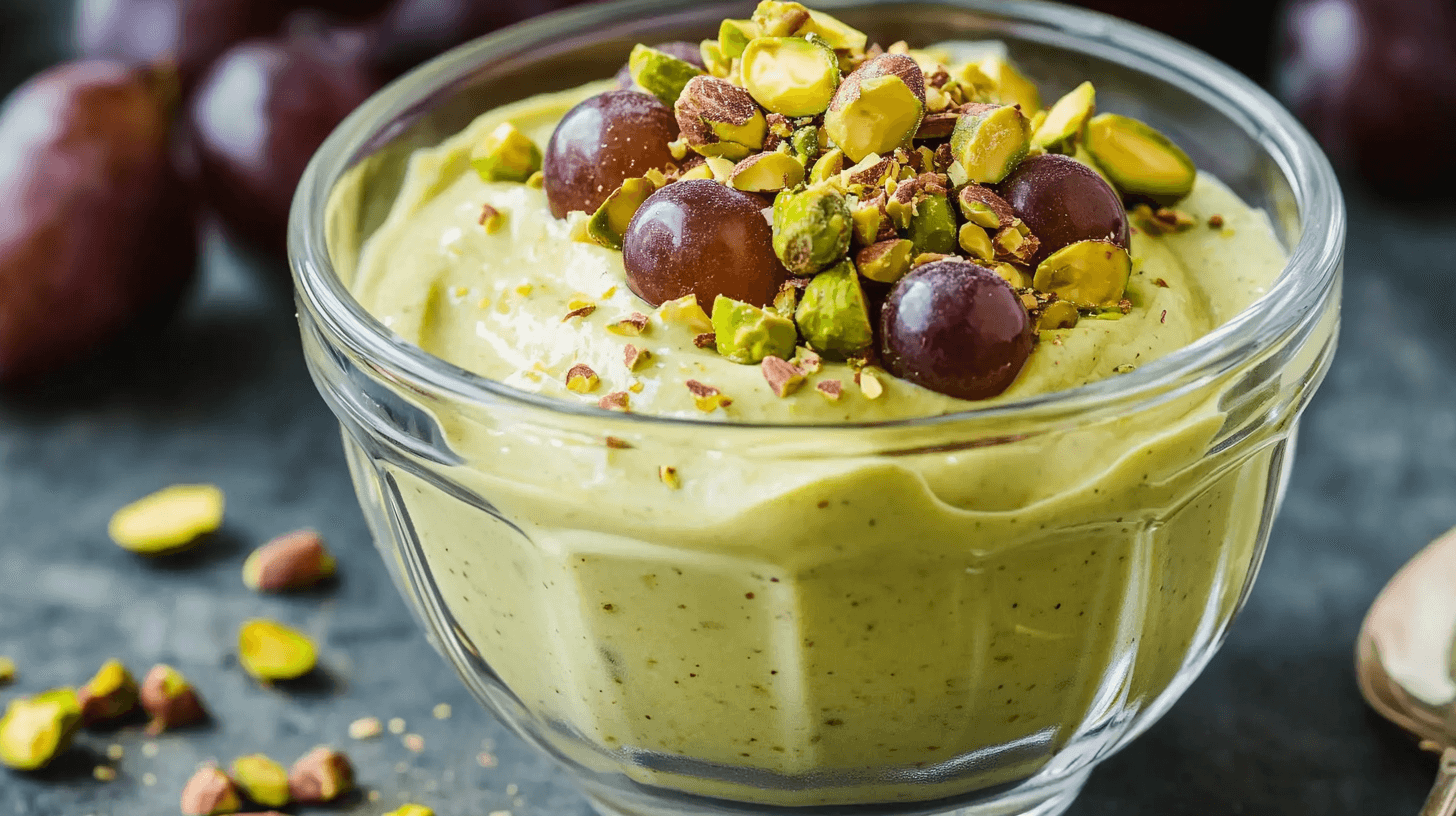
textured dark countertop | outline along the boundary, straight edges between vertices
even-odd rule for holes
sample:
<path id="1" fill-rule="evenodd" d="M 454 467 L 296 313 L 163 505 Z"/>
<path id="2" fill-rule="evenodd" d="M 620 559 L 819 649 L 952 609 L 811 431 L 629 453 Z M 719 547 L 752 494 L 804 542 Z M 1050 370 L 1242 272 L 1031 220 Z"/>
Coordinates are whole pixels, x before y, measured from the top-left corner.
<path id="1" fill-rule="evenodd" d="M 0 698 L 83 681 L 108 657 L 121 657 L 138 673 L 159 660 L 174 663 L 192 679 L 216 716 L 212 725 L 148 740 L 135 728 L 82 736 L 80 748 L 40 776 L 0 772 L 0 813 L 21 816 L 150 816 L 177 812 L 178 791 L 197 762 L 263 750 L 287 762 L 321 741 L 346 746 L 378 802 L 358 801 L 344 812 L 377 815 L 406 800 L 431 804 L 443 816 L 512 811 L 516 816 L 588 814 L 563 776 L 488 718 L 426 643 L 372 549 L 347 477 L 335 423 L 315 393 L 302 362 L 289 292 L 276 265 L 243 261 L 212 241 L 202 283 L 179 321 L 161 337 L 117 354 L 43 394 L 0 402 L 0 653 L 16 659 L 21 677 Z M 1289 494 L 1252 597 L 1220 655 L 1161 723 L 1098 771 L 1072 814 L 1134 816 L 1315 813 L 1405 816 L 1417 812 L 1435 763 L 1363 707 L 1354 683 L 1350 651 L 1361 617 L 1381 585 L 1419 547 L 1456 522 L 1456 345 L 1449 292 L 1456 246 L 1456 210 L 1403 211 L 1353 196 L 1342 345 L 1327 382 L 1305 416 Z M 110 545 L 103 530 L 112 510 L 149 490 L 180 481 L 212 481 L 225 489 L 229 504 L 225 532 L 195 554 L 165 563 L 144 562 Z M 342 561 L 342 578 L 334 588 L 294 598 L 257 597 L 239 582 L 240 560 L 257 542 L 302 525 L 322 529 Z M 295 624 L 319 638 L 329 680 L 284 693 L 261 688 L 238 671 L 232 645 L 238 622 L 261 614 Z M 64 53 L 64 2 L 0 4 L 0 93 Z M 400 717 L 426 744 L 416 755 L 390 734 L 366 743 L 347 739 L 347 725 L 362 716 Z M 92 779 L 96 764 L 113 764 L 120 776 L 108 783 Z M 454 708 L 444 721 L 431 714 L 439 702 Z M 105 758 L 113 743 L 126 752 L 118 762 Z"/>

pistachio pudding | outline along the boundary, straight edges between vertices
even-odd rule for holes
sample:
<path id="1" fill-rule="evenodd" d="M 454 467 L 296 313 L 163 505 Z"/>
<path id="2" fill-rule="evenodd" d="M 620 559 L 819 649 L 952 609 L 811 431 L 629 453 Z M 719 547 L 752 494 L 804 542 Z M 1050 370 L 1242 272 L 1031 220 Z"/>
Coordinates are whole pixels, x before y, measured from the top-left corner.
<path id="1" fill-rule="evenodd" d="M 1141 371 L 1246 315 L 1279 280 L 1288 256 L 1271 222 L 1131 110 L 1099 110 L 1096 71 L 1045 107 L 1037 84 L 994 42 L 949 41 L 931 25 L 917 43 L 879 43 L 837 17 L 790 2 L 766 2 L 701 43 L 638 44 L 618 77 L 489 109 L 456 135 L 411 155 L 402 183 L 348 278 L 351 294 L 393 335 L 490 384 L 490 397 L 470 401 L 383 372 L 365 400 L 325 389 L 351 432 L 350 455 L 362 501 L 448 655 L 500 715 L 579 773 L 604 813 L 752 813 L 775 807 L 870 805 L 864 812 L 971 813 L 1059 812 L 1097 760 L 1160 715 L 1209 657 L 1243 597 L 1278 502 L 1288 436 L 1332 349 L 1336 301 L 1327 292 L 1294 330 L 1151 382 Z M 333 201 L 368 201 L 372 180 L 367 162 L 340 178 Z M 389 433 L 361 430 L 374 411 Z"/>

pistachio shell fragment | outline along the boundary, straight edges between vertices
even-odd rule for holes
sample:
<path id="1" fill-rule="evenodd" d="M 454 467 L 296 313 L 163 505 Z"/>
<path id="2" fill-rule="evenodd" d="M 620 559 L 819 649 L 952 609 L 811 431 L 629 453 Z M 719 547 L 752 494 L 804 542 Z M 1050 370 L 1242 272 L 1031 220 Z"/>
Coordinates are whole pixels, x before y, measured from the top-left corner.
<path id="1" fill-rule="evenodd" d="M 825 186 L 814 186 L 799 192 L 782 192 L 776 197 L 773 209 L 773 246 L 776 255 L 791 274 L 803 276 L 814 274 L 845 255 L 849 251 L 853 222 L 845 197 L 837 191 Z"/>
<path id="2" fill-rule="evenodd" d="M 861 200 L 852 211 L 853 229 L 853 238 L 860 246 L 868 246 L 882 240 L 881 229 L 890 229 L 887 213 L 883 208 L 884 197 L 875 199 Z"/>
<path id="3" fill-rule="evenodd" d="M 747 91 L 719 78 L 708 76 L 696 76 L 687 83 L 675 104 L 675 116 L 688 146 L 701 155 L 737 161 L 762 148 L 767 134 L 767 123 L 764 114 Z"/>
<path id="4" fill-rule="evenodd" d="M 948 199 L 945 195 L 932 195 L 922 199 L 916 204 L 906 237 L 913 242 L 915 254 L 926 253 L 950 254 L 956 249 L 958 236 L 955 217 Z"/>
<path id="5" fill-rule="evenodd" d="M 991 95 L 1002 104 L 1019 106 L 1022 111 L 1029 114 L 1040 110 L 1042 106 L 1039 90 L 1035 84 L 1021 73 L 1010 60 L 1000 54 L 992 54 L 983 58 L 976 66 L 981 74 L 990 79 L 994 84 L 994 88 L 990 89 Z"/>
<path id="6" fill-rule="evenodd" d="M 1040 240 L 1030 232 L 1029 228 L 1020 218 L 1013 220 L 1011 225 L 1003 228 L 996 233 L 992 241 L 997 257 L 1028 265 L 1040 250 Z"/>
<path id="7" fill-rule="evenodd" d="M 236 758 L 231 767 L 231 776 L 245 795 L 256 804 L 268 807 L 281 807 L 287 805 L 291 799 L 289 791 L 288 772 L 282 765 L 263 754 L 254 754 Z"/>
<path id="8" fill-rule="evenodd" d="M 224 509 L 224 497 L 219 489 L 211 485 L 177 485 L 147 496 L 120 509 L 111 518 L 107 531 L 114 542 L 125 549 L 143 555 L 162 555 L 176 552 L 194 543 L 202 535 L 213 532 L 221 526 Z"/>
<path id="9" fill-rule="evenodd" d="M 773 151 L 754 154 L 744 159 L 735 166 L 728 179 L 728 187 L 747 192 L 775 192 L 799 185 L 804 180 L 805 168 L 795 156 L 785 152 Z"/>
<path id="10" fill-rule="evenodd" d="M 1076 140 L 1080 137 L 1086 124 L 1095 112 L 1095 88 L 1090 82 L 1083 82 L 1056 102 L 1034 128 L 1030 146 L 1055 153 L 1068 154 L 1073 152 Z"/>
<path id="11" fill-rule="evenodd" d="M 1131 270 L 1131 260 L 1127 251 L 1109 241 L 1077 241 L 1055 252 L 1039 264 L 1032 284 L 1038 291 L 1055 294 L 1061 299 L 1085 308 L 1114 307 L 1122 300 Z"/>
<path id="12" fill-rule="evenodd" d="M 790 144 L 793 151 L 806 165 L 820 155 L 820 147 L 817 128 L 812 126 L 805 126 L 794 131 L 790 139 Z"/>
<path id="13" fill-rule="evenodd" d="M 951 148 L 956 162 L 965 176 L 966 181 L 982 184 L 992 184 L 1000 182 L 1025 158 L 1030 146 L 1029 122 L 1017 107 L 1006 105 L 970 104 L 963 112 L 951 137 Z"/>
<path id="14" fill-rule="evenodd" d="M 689 294 L 677 299 L 665 302 L 657 308 L 657 315 L 664 325 L 683 327 L 694 334 L 713 332 L 712 322 L 707 314 L 698 303 L 695 295 Z"/>
<path id="15" fill-rule="evenodd" d="M 75 692 L 69 688 L 53 689 L 31 697 L 13 699 L 7 705 L 4 716 L 0 718 L 0 763 L 18 770 L 29 771 L 41 769 L 68 747 L 78 728 L 81 718 L 80 704 Z"/>
<path id="16" fill-rule="evenodd" d="M 1101 114 L 1092 118 L 1087 126 L 1086 147 L 1096 164 L 1123 195 L 1146 195 L 1164 204 L 1173 203 L 1191 193 L 1196 180 L 1197 168 L 1189 156 L 1163 134 L 1138 120 L 1116 114 Z"/>
<path id="17" fill-rule="evenodd" d="M 87 727 L 113 721 L 133 711 L 139 703 L 139 687 L 134 677 L 119 660 L 112 659 L 103 664 L 98 671 L 76 694 L 80 705 L 82 725 Z"/>
<path id="18" fill-rule="evenodd" d="M 791 117 L 816 116 L 827 109 L 839 85 L 840 75 L 838 59 L 833 50 L 818 42 L 795 37 L 761 37 L 749 42 L 742 56 L 741 74 L 745 88 L 760 105 L 769 111 Z"/>
<path id="19" fill-rule="evenodd" d="M 524 182 L 542 168 L 543 155 L 537 145 L 511 123 L 506 121 L 498 126 L 481 142 L 473 148 L 470 158 L 472 166 L 485 182 Z"/>
<path id="20" fill-rule="evenodd" d="M 691 63 L 649 46 L 638 44 L 633 48 L 628 61 L 629 70 L 635 83 L 670 106 L 674 105 L 687 83 L 695 76 L 703 75 L 704 71 Z"/>
<path id="21" fill-rule="evenodd" d="M 239 631 L 238 639 L 239 661 L 245 671 L 256 679 L 267 682 L 295 679 L 312 671 L 317 663 L 316 647 L 306 636 L 295 630 L 270 620 L 254 619 L 244 623 Z"/>
<path id="22" fill-rule="evenodd" d="M 1058 300 L 1048 304 L 1042 314 L 1038 322 L 1038 329 L 1043 330 L 1067 329 L 1075 327 L 1080 317 L 1080 313 L 1075 305 L 1067 301 Z"/>
<path id="23" fill-rule="evenodd" d="M 814 351 L 841 359 L 846 359 L 862 353 L 873 345 L 874 338 L 866 299 L 854 264 L 847 259 L 814 277 L 806 289 L 795 315 L 800 332 Z"/>
<path id="24" fill-rule="evenodd" d="M 995 252 L 991 237 L 983 227 L 971 222 L 967 222 L 961 225 L 958 234 L 958 246 L 973 259 L 984 261 L 994 260 Z"/>
<path id="25" fill-rule="evenodd" d="M 715 299 L 712 319 L 718 353 L 731 361 L 742 364 L 757 364 L 769 356 L 784 358 L 792 357 L 797 339 L 797 332 L 793 321 L 772 311 L 720 295 Z"/>
<path id="26" fill-rule="evenodd" d="M 723 53 L 720 41 L 716 40 L 703 40 L 700 46 L 700 55 L 709 74 L 717 78 L 725 78 L 729 76 L 732 70 L 732 59 Z"/>
<path id="27" fill-rule="evenodd" d="M 622 250 L 624 236 L 633 217 L 641 206 L 656 190 L 657 186 L 647 178 L 630 178 L 625 180 L 619 188 L 611 193 L 589 220 L 587 224 L 587 233 L 598 245 L 617 250 Z"/>
<path id="28" fill-rule="evenodd" d="M 911 57 L 899 54 L 882 54 L 865 61 L 842 81 L 825 115 L 824 126 L 829 137 L 851 161 L 858 162 L 872 154 L 886 154 L 909 143 L 918 129 L 925 111 L 925 82 L 923 72 Z"/>
<path id="29" fill-rule="evenodd" d="M 907 239 L 892 239 L 872 244 L 864 248 L 856 255 L 855 260 L 859 273 L 868 279 L 883 283 L 894 283 L 909 272 L 914 251 L 913 241 Z"/>

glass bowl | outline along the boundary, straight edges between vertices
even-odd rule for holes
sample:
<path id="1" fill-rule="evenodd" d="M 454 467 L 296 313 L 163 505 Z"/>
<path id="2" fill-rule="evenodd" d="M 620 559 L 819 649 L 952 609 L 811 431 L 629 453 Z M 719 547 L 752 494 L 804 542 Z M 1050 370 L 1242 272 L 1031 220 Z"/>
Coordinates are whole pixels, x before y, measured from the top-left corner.
<path id="1" fill-rule="evenodd" d="M 997 38 L 1051 99 L 1090 77 L 1104 108 L 1140 117 L 1166 132 L 1249 203 L 1267 211 L 1291 261 L 1261 300 L 1201 340 L 1133 372 L 1072 390 L 929 419 L 830 426 L 720 424 L 606 412 L 524 393 L 457 368 L 392 335 L 348 294 L 361 246 L 390 212 L 412 150 L 437 144 L 495 105 L 613 75 L 634 43 L 711 37 L 722 17 L 747 17 L 753 4 L 702 6 L 659 0 L 632 0 L 543 17 L 456 49 L 389 86 L 345 121 L 312 161 L 294 204 L 290 241 L 305 352 L 317 387 L 340 421 L 353 479 L 379 548 L 434 643 L 480 700 L 514 731 L 564 765 L 602 814 L 1052 814 L 1067 808 L 1095 764 L 1156 721 L 1214 654 L 1254 577 L 1287 477 L 1299 415 L 1324 376 L 1336 342 L 1345 217 L 1335 178 L 1314 143 L 1271 98 L 1228 68 L 1170 39 L 1096 13 L 1041 2 L 850 0 L 817 4 L 881 42 Z M 660 468 L 675 467 L 680 489 L 660 480 Z"/>

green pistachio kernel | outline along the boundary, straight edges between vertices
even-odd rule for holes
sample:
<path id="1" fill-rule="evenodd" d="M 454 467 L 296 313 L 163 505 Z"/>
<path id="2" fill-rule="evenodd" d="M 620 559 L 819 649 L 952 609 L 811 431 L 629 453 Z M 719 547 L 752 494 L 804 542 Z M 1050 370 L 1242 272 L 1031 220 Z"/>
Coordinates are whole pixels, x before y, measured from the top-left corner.
<path id="1" fill-rule="evenodd" d="M 803 23 L 797 33 L 801 35 L 813 35 L 819 38 L 832 49 L 858 56 L 864 53 L 868 43 L 867 34 L 846 24 L 834 17 L 821 11 L 808 9 L 808 22 Z"/>
<path id="2" fill-rule="evenodd" d="M 995 100 L 1005 105 L 1015 105 L 1028 115 L 1042 109 L 1040 94 L 1036 85 L 1026 77 L 1004 55 L 992 54 L 983 58 L 977 65 L 981 74 L 989 78 L 995 84 L 991 94 Z"/>
<path id="3" fill-rule="evenodd" d="M 587 224 L 587 234 L 597 243 L 605 247 L 618 250 L 622 249 L 624 237 L 631 220 L 641 206 L 658 188 L 646 178 L 628 178 L 618 189 L 611 193 L 589 220 Z"/>
<path id="4" fill-rule="evenodd" d="M 827 109 L 839 85 L 840 75 L 838 60 L 833 50 L 819 42 L 795 37 L 760 37 L 750 42 L 743 53 L 741 70 L 744 87 L 763 108 L 790 117 L 816 116 Z"/>
<path id="5" fill-rule="evenodd" d="M 909 143 L 918 129 L 925 112 L 925 84 L 923 72 L 912 58 L 900 54 L 883 54 L 867 60 L 841 82 L 825 115 L 824 126 L 830 138 L 851 161 L 858 162 L 873 154 L 888 154 Z"/>
<path id="6" fill-rule="evenodd" d="M 811 349 L 843 360 L 863 353 L 873 345 L 874 337 L 866 298 L 853 262 L 846 259 L 812 278 L 794 315 L 799 329 Z"/>
<path id="7" fill-rule="evenodd" d="M 797 157 L 787 152 L 773 151 L 751 155 L 739 162 L 728 177 L 728 187 L 747 192 L 776 192 L 799 185 L 803 180 L 805 173 L 804 167 Z"/>
<path id="8" fill-rule="evenodd" d="M 81 722 L 81 709 L 76 693 L 71 689 L 63 688 L 49 691 L 27 698 L 18 698 L 10 701 L 0 722 L 0 763 L 18 770 L 30 771 L 42 768 L 68 747 Z"/>
<path id="9" fill-rule="evenodd" d="M 975 104 L 967 107 L 958 121 L 951 138 L 952 153 L 967 181 L 982 184 L 992 184 L 1001 182 L 1026 157 L 1030 144 L 1029 122 L 1015 106 Z"/>
<path id="10" fill-rule="evenodd" d="M 722 56 L 732 59 L 741 57 L 750 41 L 762 35 L 762 28 L 752 20 L 726 19 L 720 24 L 718 42 Z"/>
<path id="11" fill-rule="evenodd" d="M 1057 300 L 1047 305 L 1038 322 L 1038 329 L 1043 330 L 1068 329 L 1076 326 L 1080 316 L 1078 309 L 1074 304 L 1063 300 Z"/>
<path id="12" fill-rule="evenodd" d="M 811 171 L 809 179 L 810 184 L 821 184 L 829 181 L 840 174 L 844 169 L 845 154 L 840 150 L 835 148 L 827 151 L 816 161 Z"/>
<path id="13" fill-rule="evenodd" d="M 757 364 L 770 355 L 783 358 L 792 357 L 797 340 L 797 332 L 793 321 L 777 313 L 720 295 L 714 301 L 712 321 L 718 353 L 731 361 L 742 364 Z"/>
<path id="14" fill-rule="evenodd" d="M 1038 112 L 1039 122 L 1034 122 L 1031 146 L 1050 152 L 1068 154 L 1074 152 L 1076 143 L 1096 108 L 1094 86 L 1089 82 L 1083 82 L 1056 102 L 1044 115 Z"/>
<path id="15" fill-rule="evenodd" d="M 776 0 L 764 0 L 758 4 L 752 16 L 752 21 L 759 26 L 763 36 L 790 36 L 800 33 L 803 27 L 810 19 L 810 12 L 803 4 L 796 2 L 780 2 Z"/>
<path id="16" fill-rule="evenodd" d="M 994 259 L 995 251 L 991 238 L 986 229 L 974 223 L 968 222 L 961 225 L 958 234 L 958 246 L 972 258 L 984 261 L 990 261 Z"/>
<path id="17" fill-rule="evenodd" d="M 1079 140 L 1074 147 L 1074 151 L 1070 154 L 1071 158 L 1095 171 L 1110 187 L 1116 190 L 1117 188 L 1113 181 L 1097 163 L 1088 150 L 1083 140 Z"/>
<path id="18" fill-rule="evenodd" d="M 255 754 L 241 757 L 235 760 L 231 769 L 231 776 L 247 797 L 257 804 L 266 807 L 282 807 L 290 803 L 290 797 L 287 770 L 280 764 L 263 754 Z"/>
<path id="19" fill-rule="evenodd" d="M 819 185 L 797 192 L 782 192 L 776 197 L 773 209 L 773 246 L 777 256 L 791 274 L 804 276 L 813 274 L 842 258 L 849 251 L 853 222 L 845 196 L 830 187 Z"/>
<path id="20" fill-rule="evenodd" d="M 496 127 L 485 139 L 473 148 L 470 159 L 473 167 L 485 182 L 524 182 L 542 167 L 542 153 L 534 143 L 510 122 L 505 122 Z"/>
<path id="21" fill-rule="evenodd" d="M 1038 291 L 1055 294 L 1061 299 L 1085 308 L 1114 307 L 1122 300 L 1131 270 L 1131 261 L 1127 251 L 1108 241 L 1088 240 L 1072 243 L 1054 253 L 1041 262 L 1036 269 L 1033 285 Z"/>
<path id="22" fill-rule="evenodd" d="M 637 44 L 629 56 L 628 67 L 634 82 L 670 106 L 674 105 L 687 83 L 695 76 L 703 75 L 704 71 L 691 63 L 645 45 Z"/>
<path id="23" fill-rule="evenodd" d="M 738 161 L 762 149 L 767 132 L 767 122 L 763 112 L 746 91 L 722 79 L 706 76 L 696 76 L 688 82 L 675 104 L 676 118 L 688 146 L 701 155 Z"/>
<path id="24" fill-rule="evenodd" d="M 894 283 L 904 276 L 910 271 L 914 250 L 912 241 L 905 239 L 892 239 L 868 245 L 858 253 L 855 259 L 859 273 L 868 279 L 883 283 Z"/>
<path id="25" fill-rule="evenodd" d="M 1011 285 L 1013 289 L 1021 290 L 1032 288 L 1032 275 L 1026 270 L 1011 263 L 1001 262 L 992 267 L 992 271 Z"/>
<path id="26" fill-rule="evenodd" d="M 1087 127 L 1086 146 L 1094 161 L 1113 182 L 1115 187 L 1126 195 L 1147 195 L 1164 204 L 1173 203 L 1191 193 L 1197 174 L 1197 169 L 1191 158 L 1180 148 L 1160 132 L 1138 120 L 1115 114 L 1102 114 L 1092 118 Z"/>
<path id="27" fill-rule="evenodd" d="M 853 239 L 862 246 L 867 246 L 875 243 L 879 240 L 881 229 L 886 220 L 886 214 L 880 207 L 881 199 L 861 200 L 852 212 L 853 228 Z"/>
<path id="28" fill-rule="evenodd" d="M 723 53 L 720 42 L 716 40 L 704 40 L 700 45 L 700 55 L 709 74 L 716 78 L 726 78 L 732 72 L 732 60 Z"/>
<path id="29" fill-rule="evenodd" d="M 291 628 L 270 620 L 255 619 L 247 621 L 240 627 L 238 637 L 238 660 L 246 672 L 261 681 L 270 682 L 295 679 L 313 671 L 317 662 L 316 646 L 305 635 Z"/>
<path id="30" fill-rule="evenodd" d="M 814 160 L 820 153 L 820 146 L 818 138 L 818 128 L 807 126 L 795 130 L 791 136 L 790 143 L 793 150 L 806 164 Z"/>
<path id="31" fill-rule="evenodd" d="M 957 246 L 958 236 L 955 216 L 948 198 L 943 195 L 930 195 L 918 201 L 909 225 L 907 236 L 912 242 L 916 254 L 926 253 L 951 254 Z"/>

